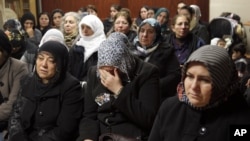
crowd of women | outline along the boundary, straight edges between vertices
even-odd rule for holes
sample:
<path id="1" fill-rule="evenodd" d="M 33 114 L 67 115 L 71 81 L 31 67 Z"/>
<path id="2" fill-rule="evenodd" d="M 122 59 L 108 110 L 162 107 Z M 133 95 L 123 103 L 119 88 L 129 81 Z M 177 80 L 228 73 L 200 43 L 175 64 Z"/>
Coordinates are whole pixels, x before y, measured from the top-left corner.
<path id="1" fill-rule="evenodd" d="M 16 141 L 100 141 L 125 139 L 123 141 L 177 141 L 186 140 L 195 141 L 200 140 L 204 141 L 211 140 L 230 140 L 230 127 L 236 125 L 250 125 L 249 92 L 248 88 L 250 84 L 247 64 L 247 60 L 244 56 L 246 49 L 244 42 L 233 44 L 230 51 L 217 45 L 210 45 L 209 28 L 200 21 L 201 13 L 197 5 L 188 6 L 180 2 L 177 7 L 177 14 L 170 20 L 168 8 L 162 7 L 158 8 L 143 6 L 137 19 L 132 21 L 130 10 L 114 3 L 110 8 L 110 17 L 102 22 L 94 5 L 89 5 L 76 12 L 71 11 L 66 13 L 59 9 L 55 9 L 51 13 L 43 12 L 38 15 L 37 27 L 34 15 L 28 12 L 23 15 L 20 20 L 12 19 L 6 21 L 0 33 L 0 122 L 1 140 Z"/>

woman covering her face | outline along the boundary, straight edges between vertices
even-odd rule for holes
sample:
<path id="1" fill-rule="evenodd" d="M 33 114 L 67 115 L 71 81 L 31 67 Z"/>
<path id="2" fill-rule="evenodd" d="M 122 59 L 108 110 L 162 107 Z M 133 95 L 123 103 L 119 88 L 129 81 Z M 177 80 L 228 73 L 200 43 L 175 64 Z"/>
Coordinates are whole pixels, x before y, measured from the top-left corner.
<path id="1" fill-rule="evenodd" d="M 105 133 L 113 133 L 136 139 L 140 139 L 145 140 L 148 136 L 150 130 L 157 110 L 159 105 L 159 76 L 157 68 L 136 58 L 130 53 L 126 44 L 119 37 L 115 38 L 111 33 L 111 37 L 101 43 L 98 52 L 98 59 L 97 66 L 90 69 L 88 74 L 87 87 L 87 91 L 85 97 L 85 108 L 84 117 L 81 122 L 80 127 L 80 136 L 77 141 L 88 140 L 98 140 L 99 136 Z"/>
<path id="2" fill-rule="evenodd" d="M 208 45 L 200 48 L 193 52 L 183 67 L 182 80 L 178 88 L 178 96 L 170 98 L 163 103 L 159 111 L 157 116 L 148 141 L 154 141 L 158 140 L 167 141 L 174 141 L 190 139 L 191 140 L 212 140 L 229 141 L 231 136 L 230 131 L 234 125 L 249 125 L 250 111 L 249 107 L 239 89 L 239 83 L 236 69 L 233 62 L 225 49 L 214 46 Z"/>
<path id="3" fill-rule="evenodd" d="M 68 53 L 66 46 L 57 41 L 48 41 L 40 47 L 36 58 L 35 71 L 34 73 L 23 78 L 21 82 L 21 89 L 17 101 L 14 106 L 9 125 L 9 130 L 10 140 L 15 141 L 25 140 L 36 141 L 42 140 L 43 141 L 49 141 L 56 140 L 60 141 L 65 140 L 75 140 L 77 133 L 79 121 L 82 111 L 83 104 L 80 83 L 73 77 L 67 73 Z"/>

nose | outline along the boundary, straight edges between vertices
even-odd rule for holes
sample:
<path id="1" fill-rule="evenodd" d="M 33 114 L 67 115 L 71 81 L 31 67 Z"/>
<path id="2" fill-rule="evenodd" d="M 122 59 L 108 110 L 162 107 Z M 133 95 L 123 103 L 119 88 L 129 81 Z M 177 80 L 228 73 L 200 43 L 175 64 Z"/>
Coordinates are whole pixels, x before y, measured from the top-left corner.
<path id="1" fill-rule="evenodd" d="M 199 88 L 199 81 L 198 83 L 197 79 L 193 79 L 191 83 L 191 88 L 195 90 Z"/>
<path id="2" fill-rule="evenodd" d="M 43 67 L 47 67 L 47 60 L 45 59 L 43 60 L 42 60 L 41 64 Z"/>

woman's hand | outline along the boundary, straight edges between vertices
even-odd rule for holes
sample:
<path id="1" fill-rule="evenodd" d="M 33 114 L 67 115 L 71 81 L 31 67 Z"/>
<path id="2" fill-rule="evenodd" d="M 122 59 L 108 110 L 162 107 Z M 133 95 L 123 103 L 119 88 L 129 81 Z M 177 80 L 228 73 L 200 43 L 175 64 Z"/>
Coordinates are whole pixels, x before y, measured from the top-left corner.
<path id="1" fill-rule="evenodd" d="M 118 95 L 121 88 L 123 87 L 122 84 L 121 80 L 118 73 L 118 69 L 116 68 L 113 69 L 112 72 L 100 68 L 99 70 L 101 81 L 102 84 L 108 89 L 116 95 Z"/>

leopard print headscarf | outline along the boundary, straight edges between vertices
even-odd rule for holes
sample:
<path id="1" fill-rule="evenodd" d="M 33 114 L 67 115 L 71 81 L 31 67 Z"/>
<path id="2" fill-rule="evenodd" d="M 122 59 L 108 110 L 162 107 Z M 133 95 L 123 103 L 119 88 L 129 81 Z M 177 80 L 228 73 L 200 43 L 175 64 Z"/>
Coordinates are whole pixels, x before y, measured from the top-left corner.
<path id="1" fill-rule="evenodd" d="M 112 66 L 118 68 L 122 73 L 126 74 L 128 80 L 125 81 L 130 81 L 131 79 L 132 74 L 130 73 L 134 72 L 135 62 L 133 55 L 130 53 L 128 48 L 126 44 L 122 41 L 118 40 L 114 38 L 110 38 L 102 42 L 98 50 L 98 59 L 97 66 L 98 68 L 104 66 Z"/>

